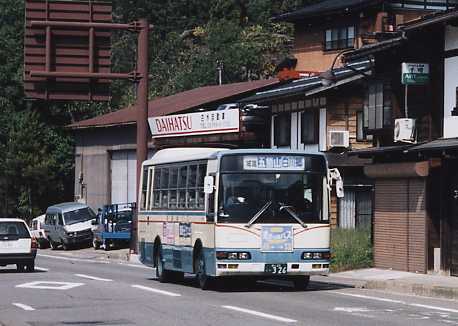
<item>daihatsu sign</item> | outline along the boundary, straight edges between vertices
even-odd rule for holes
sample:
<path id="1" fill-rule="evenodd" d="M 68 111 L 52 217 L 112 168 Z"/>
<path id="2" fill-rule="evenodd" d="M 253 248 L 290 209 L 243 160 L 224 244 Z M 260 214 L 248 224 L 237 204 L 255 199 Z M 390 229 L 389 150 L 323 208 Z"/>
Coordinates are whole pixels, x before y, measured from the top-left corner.
<path id="1" fill-rule="evenodd" d="M 240 128 L 240 118 L 238 109 L 229 109 L 231 110 L 210 111 L 195 113 L 155 117 L 148 118 L 149 125 L 153 138 L 170 137 L 225 133 L 239 132 Z"/>

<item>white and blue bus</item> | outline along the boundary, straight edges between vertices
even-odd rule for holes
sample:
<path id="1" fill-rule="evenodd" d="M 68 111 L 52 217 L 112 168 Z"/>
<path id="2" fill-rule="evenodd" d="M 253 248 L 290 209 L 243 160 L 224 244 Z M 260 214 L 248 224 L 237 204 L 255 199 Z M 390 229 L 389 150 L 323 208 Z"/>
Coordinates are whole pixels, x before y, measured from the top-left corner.
<path id="1" fill-rule="evenodd" d="M 329 189 L 327 162 L 323 154 L 308 154 L 285 150 L 266 150 L 262 149 L 234 150 L 211 148 L 175 148 L 158 151 L 152 158 L 143 163 L 138 218 L 138 234 L 141 262 L 156 269 L 157 278 L 162 282 L 174 280 L 188 273 L 196 274 L 200 287 L 206 289 L 213 280 L 221 277 L 250 276 L 257 278 L 281 278 L 291 280 L 296 288 L 305 289 L 312 274 L 328 274 L 330 259 Z"/>

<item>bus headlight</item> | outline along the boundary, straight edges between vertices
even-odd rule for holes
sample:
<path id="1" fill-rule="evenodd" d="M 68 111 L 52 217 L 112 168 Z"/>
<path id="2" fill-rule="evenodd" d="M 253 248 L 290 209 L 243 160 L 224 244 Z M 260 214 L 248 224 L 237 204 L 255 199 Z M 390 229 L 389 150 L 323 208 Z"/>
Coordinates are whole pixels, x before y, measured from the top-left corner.
<path id="1" fill-rule="evenodd" d="M 231 252 L 221 251 L 217 251 L 216 254 L 216 258 L 219 260 L 250 260 L 251 258 L 251 254 L 248 252 Z"/>
<path id="2" fill-rule="evenodd" d="M 302 255 L 302 259 L 305 260 L 321 260 L 319 259 L 329 260 L 330 258 L 330 252 L 303 252 Z"/>

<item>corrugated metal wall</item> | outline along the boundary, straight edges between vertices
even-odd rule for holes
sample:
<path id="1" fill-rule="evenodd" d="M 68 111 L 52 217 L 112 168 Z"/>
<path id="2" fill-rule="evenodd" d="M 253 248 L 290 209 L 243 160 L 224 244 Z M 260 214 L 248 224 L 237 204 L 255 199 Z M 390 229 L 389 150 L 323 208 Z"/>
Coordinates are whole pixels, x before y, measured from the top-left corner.
<path id="1" fill-rule="evenodd" d="M 375 187 L 374 232 L 374 263 L 376 267 L 385 268 L 392 268 L 397 270 L 426 273 L 426 218 L 425 195 L 426 184 L 425 179 L 417 178 L 408 179 L 406 178 L 398 179 L 377 179 Z"/>

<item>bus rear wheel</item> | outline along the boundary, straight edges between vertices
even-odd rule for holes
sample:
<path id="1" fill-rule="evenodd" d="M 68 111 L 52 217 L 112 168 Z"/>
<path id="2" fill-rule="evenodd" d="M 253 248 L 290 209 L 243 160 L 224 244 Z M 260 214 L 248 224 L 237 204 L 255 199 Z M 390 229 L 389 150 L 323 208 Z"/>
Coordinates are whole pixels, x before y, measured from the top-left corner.
<path id="1" fill-rule="evenodd" d="M 169 282 L 171 278 L 171 273 L 169 270 L 165 269 L 162 252 L 162 247 L 158 248 L 158 252 L 155 257 L 156 261 L 155 263 L 156 267 L 156 276 L 159 281 L 159 282 L 164 283 Z"/>
<path id="2" fill-rule="evenodd" d="M 209 277 L 206 273 L 206 268 L 204 256 L 202 252 L 202 250 L 200 250 L 196 258 L 194 263 L 195 267 L 194 268 L 199 286 L 202 290 L 206 290 L 210 289 L 211 285 L 211 277 Z"/>

